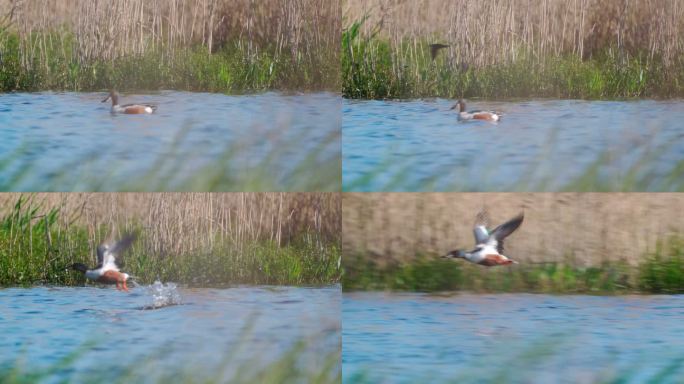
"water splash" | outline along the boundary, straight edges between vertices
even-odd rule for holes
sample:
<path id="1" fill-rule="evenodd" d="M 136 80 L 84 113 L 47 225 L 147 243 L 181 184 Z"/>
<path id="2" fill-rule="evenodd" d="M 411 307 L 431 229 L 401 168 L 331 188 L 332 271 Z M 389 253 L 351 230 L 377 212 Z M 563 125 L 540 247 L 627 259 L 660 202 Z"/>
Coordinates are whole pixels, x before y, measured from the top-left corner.
<path id="1" fill-rule="evenodd" d="M 181 297 L 177 289 L 177 285 L 171 282 L 164 284 L 157 280 L 151 285 L 145 288 L 152 297 L 152 302 L 141 309 L 159 309 L 168 306 L 181 304 Z"/>

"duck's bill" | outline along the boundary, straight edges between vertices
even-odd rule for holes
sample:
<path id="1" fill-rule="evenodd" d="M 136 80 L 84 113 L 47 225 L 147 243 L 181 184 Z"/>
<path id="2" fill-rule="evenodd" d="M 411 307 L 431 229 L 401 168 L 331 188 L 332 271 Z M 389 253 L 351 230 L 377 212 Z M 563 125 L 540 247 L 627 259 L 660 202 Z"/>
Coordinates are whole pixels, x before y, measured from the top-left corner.
<path id="1" fill-rule="evenodd" d="M 101 101 L 102 102 L 104 103 L 105 102 L 109 100 L 111 96 L 112 95 L 108 95 L 106 98 Z"/>

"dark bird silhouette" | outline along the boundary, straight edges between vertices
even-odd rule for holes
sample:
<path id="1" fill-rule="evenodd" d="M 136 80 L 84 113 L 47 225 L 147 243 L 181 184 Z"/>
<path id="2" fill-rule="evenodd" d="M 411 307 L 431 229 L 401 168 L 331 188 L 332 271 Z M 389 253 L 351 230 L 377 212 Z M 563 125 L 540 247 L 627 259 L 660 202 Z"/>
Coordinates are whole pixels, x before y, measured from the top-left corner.
<path id="1" fill-rule="evenodd" d="M 433 44 L 430 44 L 430 47 L 431 59 L 434 61 L 440 50 L 445 48 L 449 47 L 449 45 L 437 43 Z"/>

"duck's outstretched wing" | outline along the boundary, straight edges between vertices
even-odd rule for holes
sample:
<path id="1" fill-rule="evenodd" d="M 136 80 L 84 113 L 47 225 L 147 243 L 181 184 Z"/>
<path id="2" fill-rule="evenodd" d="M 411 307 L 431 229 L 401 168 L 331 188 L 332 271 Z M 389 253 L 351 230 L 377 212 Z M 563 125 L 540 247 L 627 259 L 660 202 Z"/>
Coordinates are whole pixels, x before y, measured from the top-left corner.
<path id="1" fill-rule="evenodd" d="M 516 230 L 520 226 L 523 221 L 524 217 L 524 213 L 521 212 L 520 214 L 506 222 L 500 225 L 491 231 L 489 240 L 487 241 L 488 245 L 494 246 L 500 254 L 503 253 L 503 243 L 504 239 Z"/>
<path id="2" fill-rule="evenodd" d="M 110 270 L 119 270 L 119 265 L 116 259 L 119 255 L 129 247 L 135 239 L 135 235 L 130 234 L 126 234 L 118 241 L 110 244 L 104 243 L 99 245 L 97 249 L 98 265 L 103 271 Z"/>
<path id="3" fill-rule="evenodd" d="M 473 231 L 476 243 L 476 245 L 483 244 L 487 243 L 487 242 L 490 237 L 490 236 L 485 226 L 478 226 L 474 227 Z"/>
<path id="4" fill-rule="evenodd" d="M 476 241 L 476 245 L 483 244 L 487 242 L 490 236 L 489 232 L 487 228 L 489 222 L 489 218 L 488 211 L 483 207 L 478 213 L 475 220 L 473 232 Z"/>

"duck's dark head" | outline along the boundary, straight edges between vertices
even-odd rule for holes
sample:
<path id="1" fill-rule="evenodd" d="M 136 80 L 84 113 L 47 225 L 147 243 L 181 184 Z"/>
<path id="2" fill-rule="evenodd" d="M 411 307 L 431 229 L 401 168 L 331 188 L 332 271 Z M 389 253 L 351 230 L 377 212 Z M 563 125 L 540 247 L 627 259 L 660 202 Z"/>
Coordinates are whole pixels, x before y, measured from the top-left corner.
<path id="1" fill-rule="evenodd" d="M 112 104 L 114 105 L 118 105 L 118 94 L 116 91 L 112 90 L 111 90 L 106 98 L 102 100 L 103 103 L 107 101 L 111 98 L 112 100 Z"/>
<path id="2" fill-rule="evenodd" d="M 465 256 L 465 252 L 462 250 L 455 250 L 451 251 L 445 255 L 440 258 L 449 258 L 453 259 L 458 258 L 464 258 Z"/>
<path id="3" fill-rule="evenodd" d="M 83 273 L 85 273 L 88 269 L 89 268 L 85 265 L 81 263 L 75 263 L 70 266 L 70 269 L 79 271 Z"/>
<path id="4" fill-rule="evenodd" d="M 456 104 L 455 104 L 449 109 L 458 109 L 459 112 L 465 112 L 465 103 L 463 100 L 459 99 Z"/>

